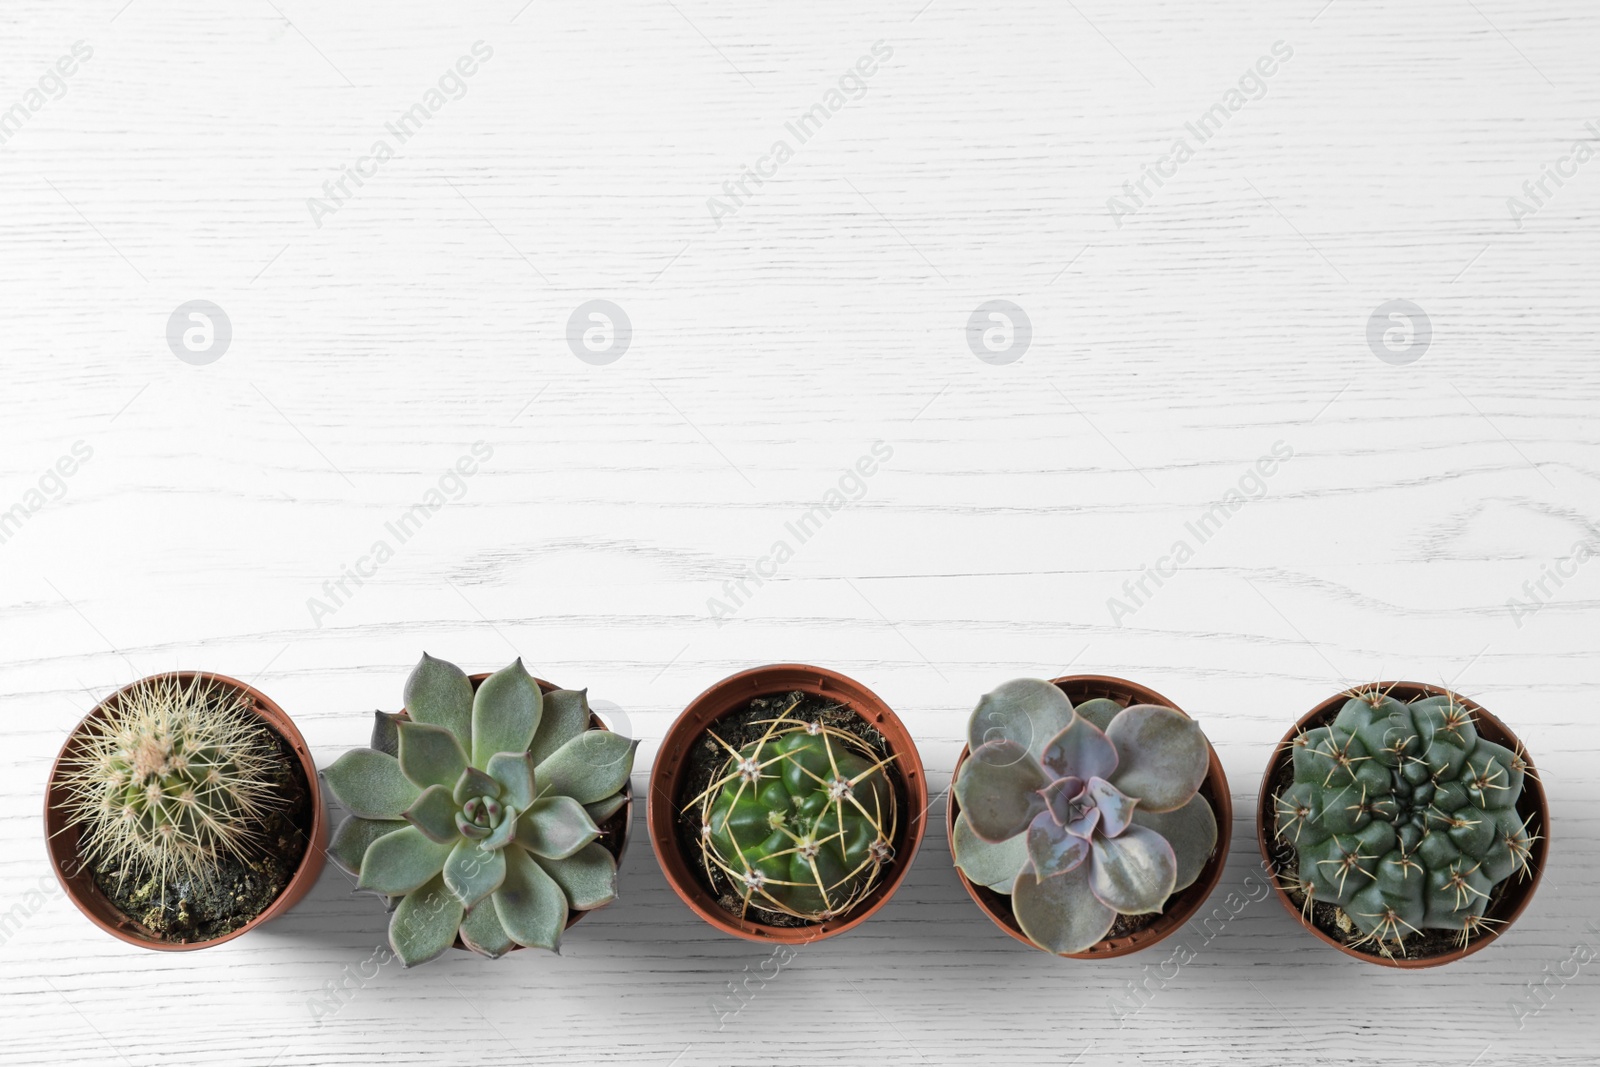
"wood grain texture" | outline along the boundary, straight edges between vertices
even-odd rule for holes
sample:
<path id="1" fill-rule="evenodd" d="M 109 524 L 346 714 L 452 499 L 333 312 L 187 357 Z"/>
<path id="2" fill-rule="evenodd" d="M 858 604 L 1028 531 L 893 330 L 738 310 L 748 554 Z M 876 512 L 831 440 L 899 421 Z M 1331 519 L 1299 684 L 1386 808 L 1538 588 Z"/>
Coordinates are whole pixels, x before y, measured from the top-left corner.
<path id="1" fill-rule="evenodd" d="M 0 12 L 0 116 L 19 101 L 27 114 L 1 145 L 0 513 L 21 502 L 80 440 L 94 455 L 0 544 L 0 1015 L 5 1063 L 126 1063 L 1014 1064 L 1594 1063 L 1600 968 L 1567 964 L 1592 919 L 1600 837 L 1595 659 L 1600 564 L 1588 563 L 1520 616 L 1507 602 L 1600 531 L 1595 314 L 1600 161 L 1581 165 L 1518 225 L 1506 205 L 1600 125 L 1599 12 L 1577 0 L 1245 3 L 811 4 L 778 10 L 674 0 L 572 6 L 477 0 L 465 4 L 16 0 Z M 986 921 L 963 894 L 936 833 L 891 905 L 852 935 L 808 948 L 731 1017 L 728 985 L 763 973 L 763 948 L 716 937 L 675 899 L 638 833 L 618 903 L 575 928 L 565 954 L 381 969 L 325 1015 L 312 1006 L 381 944 L 384 916 L 331 866 L 303 907 L 256 933 L 207 953 L 156 956 L 100 937 L 53 888 L 39 830 L 44 774 L 68 730 L 101 694 L 155 670 L 196 666 L 253 680 L 294 716 L 323 764 L 365 739 L 370 709 L 395 706 L 407 668 L 423 648 L 481 670 L 521 653 L 542 675 L 614 704 L 642 745 L 636 787 L 673 715 L 718 677 L 768 661 L 820 662 L 866 682 L 902 714 L 941 790 L 976 696 L 1008 677 L 1092 671 L 1137 678 L 1200 718 L 1229 772 L 1240 822 L 1218 903 L 1253 884 L 1253 798 L 1271 745 L 1297 716 L 1346 682 L 1396 677 L 1454 684 L 1517 729 L 1542 768 L 1555 811 L 1552 865 L 1533 907 L 1500 944 L 1440 972 L 1389 974 L 1318 947 L 1273 900 L 1251 902 L 1136 1014 L 1113 1009 L 1165 954 L 1083 965 L 1024 951 Z M 894 455 L 721 626 L 707 608 L 880 440 Z M 320 226 L 307 206 L 481 40 L 494 54 Z M 331 616 L 307 607 L 481 440 L 494 456 Z M 1119 226 L 1106 208 L 1280 41 L 1293 54 Z M 1280 442 L 1294 456 L 1131 615 L 1108 607 Z M 878 43 L 892 50 L 851 98 L 720 221 L 707 208 Z M 567 349 L 568 315 L 597 297 L 624 307 L 635 332 L 622 360 L 592 367 Z M 226 309 L 232 347 L 209 367 L 180 363 L 165 341 L 172 309 L 202 297 Z M 1022 305 L 1034 331 L 1022 360 L 992 367 L 967 349 L 967 317 L 991 298 Z M 1420 304 L 1434 331 L 1423 359 L 1395 367 L 1368 348 L 1368 316 L 1392 298 Z M 81 39 L 94 53 L 34 112 L 26 96 Z"/>

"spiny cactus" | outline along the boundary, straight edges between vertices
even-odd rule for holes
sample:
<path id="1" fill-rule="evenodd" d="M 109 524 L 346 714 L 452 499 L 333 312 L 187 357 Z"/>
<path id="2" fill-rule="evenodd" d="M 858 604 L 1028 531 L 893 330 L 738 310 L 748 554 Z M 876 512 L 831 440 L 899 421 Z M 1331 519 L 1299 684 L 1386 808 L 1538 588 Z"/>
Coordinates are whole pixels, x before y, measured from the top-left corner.
<path id="1" fill-rule="evenodd" d="M 766 727 L 760 738 L 736 750 L 713 731 L 708 734 L 726 753 L 728 758 L 710 785 L 684 807 L 699 810 L 701 862 L 709 880 L 718 872 L 732 883 L 742 900 L 741 917 L 753 908 L 809 921 L 825 921 L 847 915 L 874 887 L 893 858 L 899 815 L 896 793 L 884 771 L 897 757 L 880 758 L 861 738 L 837 727 L 793 716 L 794 702 L 775 718 L 754 723 Z"/>
<path id="2" fill-rule="evenodd" d="M 84 861 L 122 881 L 153 876 L 162 887 L 183 879 L 210 882 L 224 857 L 246 858 L 261 845 L 260 829 L 266 816 L 288 807 L 288 800 L 275 785 L 274 772 L 281 757 L 248 692 L 197 676 L 185 681 L 173 674 L 143 680 L 119 694 L 102 715 L 91 718 L 66 758 L 61 783 L 68 793 L 64 808 L 70 823 L 81 827 L 80 851 Z"/>
<path id="3" fill-rule="evenodd" d="M 1431 928 L 1458 932 L 1462 944 L 1494 922 L 1483 915 L 1494 888 L 1515 872 L 1528 873 L 1533 837 L 1515 808 L 1530 766 L 1521 754 L 1478 736 L 1471 711 L 1452 695 L 1432 696 L 1404 704 L 1376 687 L 1354 693 L 1329 725 L 1301 732 L 1292 742 L 1294 783 L 1275 797 L 1276 835 L 1295 850 L 1299 868 L 1289 877 L 1292 887 L 1303 893 L 1307 912 L 1315 902 L 1337 905 L 1368 940 L 1384 948 Z"/>
<path id="4" fill-rule="evenodd" d="M 601 824 L 622 808 L 638 742 L 609 731 L 592 729 L 585 692 L 561 689 L 544 695 L 519 659 L 483 681 L 475 695 L 468 676 L 453 664 L 424 655 L 405 685 L 405 714 L 377 713 L 372 747 L 351 750 L 323 772 L 331 791 L 352 814 L 338 829 L 327 853 L 365 889 L 388 897 L 393 908 L 389 933 L 394 952 L 406 967 L 432 960 L 459 939 L 471 950 L 495 959 L 519 945 L 556 950 L 570 911 L 598 908 L 615 898 L 617 869 L 613 855 L 596 840 Z"/>
<path id="5" fill-rule="evenodd" d="M 1011 897 L 1012 910 L 1024 934 L 1041 948 L 1063 955 L 1084 951 L 1105 937 L 1119 916 L 1160 912 L 1169 895 L 1195 882 L 1216 844 L 1217 824 L 1211 805 L 1197 792 L 1208 771 L 1209 747 L 1197 723 L 1175 710 L 1152 705 L 1128 706 L 1101 697 L 1075 707 L 1056 685 L 1036 678 L 1009 681 L 981 699 L 969 722 L 970 757 L 961 767 L 953 788 L 961 809 L 954 830 L 954 860 L 970 880 Z"/>

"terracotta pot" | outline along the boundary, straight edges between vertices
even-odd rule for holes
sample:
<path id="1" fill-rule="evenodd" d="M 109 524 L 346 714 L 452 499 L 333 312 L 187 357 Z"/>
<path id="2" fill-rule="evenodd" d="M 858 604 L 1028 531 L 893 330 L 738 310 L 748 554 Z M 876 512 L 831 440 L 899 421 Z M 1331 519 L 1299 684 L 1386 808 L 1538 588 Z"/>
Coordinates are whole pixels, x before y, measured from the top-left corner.
<path id="1" fill-rule="evenodd" d="M 1300 719 L 1278 744 L 1263 776 L 1256 816 L 1258 845 L 1278 898 L 1301 926 L 1323 942 L 1352 957 L 1373 964 L 1403 969 L 1416 969 L 1445 965 L 1477 952 L 1504 934 L 1529 905 L 1542 877 L 1549 848 L 1549 812 L 1547 800 L 1531 758 L 1516 811 L 1525 818 L 1532 817 L 1528 825 L 1529 833 L 1537 836 L 1530 852 L 1531 878 L 1513 873 L 1504 885 L 1505 892 L 1486 912 L 1487 917 L 1503 920 L 1503 925 L 1473 939 L 1466 947 L 1429 957 L 1390 959 L 1356 950 L 1338 941 L 1302 917 L 1300 909 L 1279 884 L 1271 842 L 1274 822 L 1273 782 L 1292 759 L 1291 742 L 1298 733 L 1331 720 L 1349 698 L 1348 692 L 1325 699 Z M 1520 748 L 1516 735 L 1498 719 L 1473 701 L 1435 685 L 1411 682 L 1379 682 L 1378 687 L 1405 703 L 1432 696 L 1449 696 L 1472 712 L 1479 736 L 1516 751 Z"/>
<path id="2" fill-rule="evenodd" d="M 306 851 L 289 883 L 266 909 L 236 930 L 212 939 L 190 942 L 165 941 L 115 907 L 96 885 L 79 854 L 80 828 L 68 823 L 60 806 L 67 794 L 58 781 L 64 759 L 78 741 L 85 724 L 102 716 L 131 688 L 153 680 L 149 677 L 117 691 L 100 703 L 72 731 L 53 764 L 45 796 L 46 843 L 56 875 L 72 903 L 100 929 L 129 944 L 160 951 L 189 951 L 211 947 L 234 939 L 292 909 L 310 890 L 324 866 L 328 829 L 320 782 L 311 752 L 290 717 L 264 693 L 234 678 L 207 672 L 181 671 L 152 678 L 172 677 L 185 684 L 199 678 L 241 691 L 250 696 L 255 711 L 287 744 L 299 762 L 307 786 L 312 819 Z"/>
<path id="3" fill-rule="evenodd" d="M 1222 765 L 1208 739 L 1209 769 L 1199 791 L 1211 805 L 1219 827 L 1216 845 L 1195 883 L 1169 897 L 1163 912 L 1151 925 L 1126 936 L 1104 939 L 1082 952 L 1066 956 L 1075 959 L 1108 959 L 1136 952 L 1163 940 L 1185 924 L 1205 903 L 1221 879 L 1231 841 L 1233 811 L 1230 790 Z M 1096 698 L 1109 698 L 1123 705 L 1152 704 L 1171 708 L 1187 715 L 1177 705 L 1152 689 L 1115 677 L 1095 675 L 1073 675 L 1052 680 L 1075 705 Z M 995 924 L 1019 942 L 1041 951 L 1022 931 L 1011 908 L 1010 897 L 970 881 L 958 866 L 953 869 L 974 901 Z M 952 786 L 947 805 L 947 833 L 954 853 L 953 834 L 960 807 Z M 963 746 L 951 780 L 970 755 L 968 746 Z"/>
<path id="4" fill-rule="evenodd" d="M 647 811 L 651 841 L 670 886 L 695 914 L 724 933 L 756 942 L 807 943 L 838 935 L 866 921 L 890 899 L 909 871 L 925 831 L 928 802 L 925 772 L 910 734 L 887 704 L 862 684 L 829 669 L 795 664 L 782 664 L 754 668 L 723 679 L 698 696 L 675 721 L 660 746 L 651 775 Z M 893 843 L 895 858 L 890 871 L 851 912 L 835 920 L 791 927 L 769 925 L 725 911 L 697 876 L 693 865 L 680 850 L 677 827 L 681 783 L 688 769 L 688 758 L 699 740 L 719 719 L 746 706 L 753 698 L 797 691 L 824 697 L 848 706 L 877 729 L 887 741 L 904 787 L 909 817 L 903 820 Z"/>

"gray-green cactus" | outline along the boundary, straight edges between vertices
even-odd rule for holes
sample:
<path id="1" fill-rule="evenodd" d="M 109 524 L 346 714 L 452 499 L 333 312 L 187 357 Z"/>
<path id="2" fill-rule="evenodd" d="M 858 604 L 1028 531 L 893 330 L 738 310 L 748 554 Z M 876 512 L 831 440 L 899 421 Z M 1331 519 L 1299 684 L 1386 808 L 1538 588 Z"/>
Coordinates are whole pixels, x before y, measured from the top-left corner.
<path id="1" fill-rule="evenodd" d="M 1036 678 L 1009 681 L 981 699 L 969 722 L 970 755 L 953 784 L 961 809 L 954 828 L 955 862 L 970 880 L 1010 897 L 1013 912 L 1024 934 L 1041 948 L 1063 955 L 1084 951 L 1105 937 L 1119 916 L 1160 912 L 1169 896 L 1195 882 L 1216 845 L 1218 825 L 1210 805 L 1198 792 L 1209 767 L 1209 748 L 1199 725 L 1177 710 L 1151 705 L 1124 706 L 1103 697 L 1074 706 L 1056 685 Z"/>
<path id="2" fill-rule="evenodd" d="M 601 825 L 623 806 L 637 742 L 610 731 L 589 729 L 590 712 L 584 691 L 556 690 L 545 695 L 518 660 L 484 680 L 475 695 L 468 676 L 454 665 L 425 655 L 406 683 L 404 713 L 377 713 L 372 746 L 349 751 L 322 773 L 333 794 L 352 813 L 337 830 L 327 854 L 358 880 L 358 888 L 386 896 L 391 903 L 390 942 L 406 967 L 431 960 L 459 938 L 469 949 L 494 959 L 520 945 L 556 950 L 570 910 L 591 910 L 615 899 L 617 868 L 612 855 L 596 841 Z"/>
<path id="3" fill-rule="evenodd" d="M 1274 798 L 1277 836 L 1295 850 L 1298 866 L 1290 877 L 1290 887 L 1304 894 L 1305 908 L 1325 902 L 1339 907 L 1369 941 L 1398 943 L 1429 928 L 1456 931 L 1463 943 L 1495 921 L 1483 915 L 1494 888 L 1517 871 L 1527 874 L 1533 839 L 1516 808 L 1529 767 L 1522 755 L 1478 736 L 1471 711 L 1452 695 L 1432 696 L 1404 704 L 1377 687 L 1354 693 L 1330 724 L 1302 732 L 1292 740 L 1294 782 Z"/>

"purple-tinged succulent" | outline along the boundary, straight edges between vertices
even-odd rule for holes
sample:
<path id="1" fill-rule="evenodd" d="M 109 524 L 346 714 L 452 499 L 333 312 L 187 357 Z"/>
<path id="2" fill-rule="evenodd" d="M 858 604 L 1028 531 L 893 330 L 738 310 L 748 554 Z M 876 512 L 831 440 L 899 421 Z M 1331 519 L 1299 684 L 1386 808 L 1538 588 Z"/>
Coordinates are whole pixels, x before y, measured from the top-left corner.
<path id="1" fill-rule="evenodd" d="M 1011 896 L 1012 909 L 1024 933 L 1041 948 L 1064 955 L 1083 951 L 1106 936 L 1118 916 L 1160 912 L 1169 895 L 1193 883 L 1215 846 L 1218 826 L 1210 804 L 1197 792 L 1208 770 L 1209 748 L 1197 722 L 1172 709 L 1153 705 L 1122 706 L 1103 697 L 1074 707 L 1057 686 L 1038 679 L 1018 679 L 983 697 L 969 722 L 970 757 L 963 765 L 953 788 L 962 809 L 955 827 L 955 861 L 970 880 Z"/>

